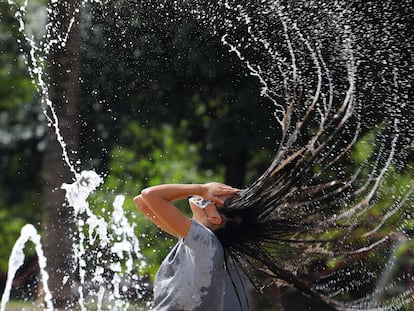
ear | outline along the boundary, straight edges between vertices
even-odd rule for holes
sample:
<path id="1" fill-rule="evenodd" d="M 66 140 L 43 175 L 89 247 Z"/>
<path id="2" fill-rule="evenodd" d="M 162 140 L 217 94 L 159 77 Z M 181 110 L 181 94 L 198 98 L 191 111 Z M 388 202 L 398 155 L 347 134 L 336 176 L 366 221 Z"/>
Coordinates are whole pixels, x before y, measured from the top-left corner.
<path id="1" fill-rule="evenodd" d="M 215 215 L 209 216 L 208 215 L 208 219 L 211 224 L 216 225 L 221 225 L 223 221 L 222 216 L 218 213 L 213 214 Z"/>

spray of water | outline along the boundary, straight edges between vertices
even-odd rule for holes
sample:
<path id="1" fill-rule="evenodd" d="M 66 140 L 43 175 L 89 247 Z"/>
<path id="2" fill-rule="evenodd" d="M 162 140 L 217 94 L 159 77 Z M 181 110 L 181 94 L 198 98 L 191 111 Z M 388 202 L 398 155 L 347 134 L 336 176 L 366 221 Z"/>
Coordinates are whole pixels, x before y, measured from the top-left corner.
<path id="1" fill-rule="evenodd" d="M 74 245 L 74 258 L 79 271 L 80 283 L 77 289 L 79 296 L 78 302 L 82 310 L 86 310 L 85 301 L 85 292 L 89 297 L 89 301 L 92 297 L 101 311 L 104 294 L 106 294 L 105 306 L 111 305 L 116 310 L 126 310 L 129 306 L 128 300 L 123 298 L 123 294 L 129 290 L 132 283 L 138 281 L 138 275 L 135 274 L 134 263 L 144 259 L 140 253 L 139 242 L 134 232 L 134 225 L 130 224 L 123 211 L 124 196 L 120 195 L 116 196 L 113 203 L 113 210 L 109 223 L 101 217 L 96 216 L 90 208 L 87 199 L 103 180 L 95 171 L 82 171 L 78 180 L 71 184 L 63 184 L 62 188 L 66 190 L 66 198 L 69 204 L 74 207 L 77 225 L 79 229 L 78 240 Z M 98 250 L 91 254 L 86 251 L 85 245 L 93 246 L 95 242 L 99 243 Z M 110 287 L 107 286 L 107 279 L 104 275 L 107 271 L 111 271 Z M 108 261 L 101 250 L 108 250 L 111 260 Z M 88 267 L 88 261 L 95 264 L 94 268 Z M 87 228 L 88 236 L 82 231 Z"/>
<path id="2" fill-rule="evenodd" d="M 381 208 L 381 193 L 386 192 L 388 175 L 407 164 L 407 146 L 412 146 L 411 135 L 404 136 L 410 126 L 405 115 L 400 113 L 409 103 L 409 89 L 406 81 L 413 81 L 407 61 L 394 62 L 405 57 L 397 50 L 412 50 L 409 44 L 401 44 L 400 37 L 406 35 L 406 29 L 400 26 L 401 32 L 393 28 L 405 18 L 391 18 L 394 7 L 388 3 L 381 7 L 371 3 L 366 4 L 370 10 L 390 18 L 372 23 L 361 9 L 343 2 L 265 1 L 258 3 L 242 4 L 237 1 L 219 1 L 219 7 L 212 16 L 201 2 L 193 8 L 193 14 L 204 21 L 216 33 L 223 33 L 222 41 L 263 85 L 262 94 L 275 104 L 275 117 L 281 128 L 281 137 L 274 161 L 268 169 L 233 205 L 262 209 L 258 217 L 301 224 L 307 228 L 304 232 L 284 233 L 267 238 L 260 245 L 273 264 L 261 269 L 270 269 L 276 283 L 278 279 L 307 290 L 296 277 L 305 279 L 313 285 L 308 293 L 342 309 L 396 310 L 407 307 L 413 301 L 412 266 L 402 263 L 400 269 L 390 269 L 396 261 L 397 241 L 410 239 L 408 220 L 412 218 L 412 182 L 394 193 L 392 202 Z M 346 162 L 353 162 L 352 153 L 358 142 L 368 132 L 377 132 L 377 140 L 370 141 L 374 151 L 352 173 L 346 172 Z M 373 49 L 365 40 L 371 35 L 381 33 L 387 45 L 396 52 L 380 60 L 372 55 L 389 55 L 380 44 Z M 374 99 L 380 98 L 384 112 L 380 129 L 372 126 L 376 123 L 365 113 L 371 110 L 378 114 L 378 103 Z M 383 79 L 376 87 L 372 72 L 383 66 L 395 74 L 376 73 Z M 332 260 L 325 270 L 320 266 L 312 276 L 313 263 L 328 261 Z M 254 256 L 246 256 L 253 266 L 257 263 Z M 372 218 L 378 222 L 373 226 L 366 221 Z M 374 95 L 366 90 L 377 90 Z M 408 2 L 402 6 L 408 8 Z"/>

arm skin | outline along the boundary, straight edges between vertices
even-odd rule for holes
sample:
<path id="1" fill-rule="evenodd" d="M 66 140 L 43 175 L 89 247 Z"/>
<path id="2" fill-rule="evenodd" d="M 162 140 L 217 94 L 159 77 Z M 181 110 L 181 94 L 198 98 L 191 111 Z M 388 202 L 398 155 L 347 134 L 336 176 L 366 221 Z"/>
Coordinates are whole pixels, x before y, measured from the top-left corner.
<path id="1" fill-rule="evenodd" d="M 144 215 L 152 222 L 164 231 L 176 237 L 180 236 L 179 235 L 175 230 L 165 223 L 160 220 L 152 211 L 146 204 L 143 199 L 141 194 L 134 198 L 134 202 L 136 206 L 141 212 Z"/>
<path id="2" fill-rule="evenodd" d="M 134 201 L 138 209 L 155 224 L 168 233 L 176 237 L 186 237 L 191 225 L 191 219 L 187 217 L 171 203 L 172 201 L 186 198 L 190 195 L 199 195 L 209 200 L 219 204 L 224 203 L 216 196 L 234 194 L 239 190 L 226 185 L 218 183 L 208 183 L 206 184 L 165 184 L 147 188 L 142 190 L 141 194 L 135 197 Z"/>

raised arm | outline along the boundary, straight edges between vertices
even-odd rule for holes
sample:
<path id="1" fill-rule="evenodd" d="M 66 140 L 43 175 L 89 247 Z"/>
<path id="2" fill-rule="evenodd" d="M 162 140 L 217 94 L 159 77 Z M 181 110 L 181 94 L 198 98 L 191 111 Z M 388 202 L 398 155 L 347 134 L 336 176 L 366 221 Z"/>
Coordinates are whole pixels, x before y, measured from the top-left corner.
<path id="1" fill-rule="evenodd" d="M 179 235 L 175 230 L 165 223 L 160 220 L 148 207 L 144 201 L 141 194 L 134 198 L 134 202 L 136 206 L 141 212 L 143 214 L 152 222 L 164 231 L 176 237 L 180 236 Z"/>
<path id="2" fill-rule="evenodd" d="M 191 195 L 199 195 L 208 200 L 221 204 L 224 203 L 216 196 L 231 194 L 235 193 L 236 189 L 226 185 L 218 183 L 208 183 L 206 184 L 167 184 L 150 187 L 143 190 L 140 195 L 134 198 L 134 201 L 139 210 L 155 224 L 165 231 L 177 237 L 186 237 L 191 225 L 191 220 L 187 217 L 171 203 L 172 201 L 186 198 Z"/>

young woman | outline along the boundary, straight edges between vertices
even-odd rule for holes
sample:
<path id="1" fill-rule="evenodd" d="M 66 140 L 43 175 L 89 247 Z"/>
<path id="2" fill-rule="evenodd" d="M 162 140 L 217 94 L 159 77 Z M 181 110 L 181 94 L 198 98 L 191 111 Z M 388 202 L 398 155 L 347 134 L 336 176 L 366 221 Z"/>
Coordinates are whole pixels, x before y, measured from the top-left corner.
<path id="1" fill-rule="evenodd" d="M 155 224 L 165 231 L 178 238 L 179 241 L 162 263 L 156 276 L 154 287 L 154 310 L 207 310 L 223 310 L 223 300 L 226 271 L 224 263 L 224 250 L 214 231 L 224 225 L 225 219 L 219 211 L 226 199 L 236 194 L 239 190 L 227 185 L 213 182 L 205 184 L 165 184 L 144 189 L 141 194 L 133 199 L 139 210 Z M 171 202 L 176 200 L 185 199 L 190 197 L 189 203 L 193 214 L 191 219 L 182 214 Z"/>

